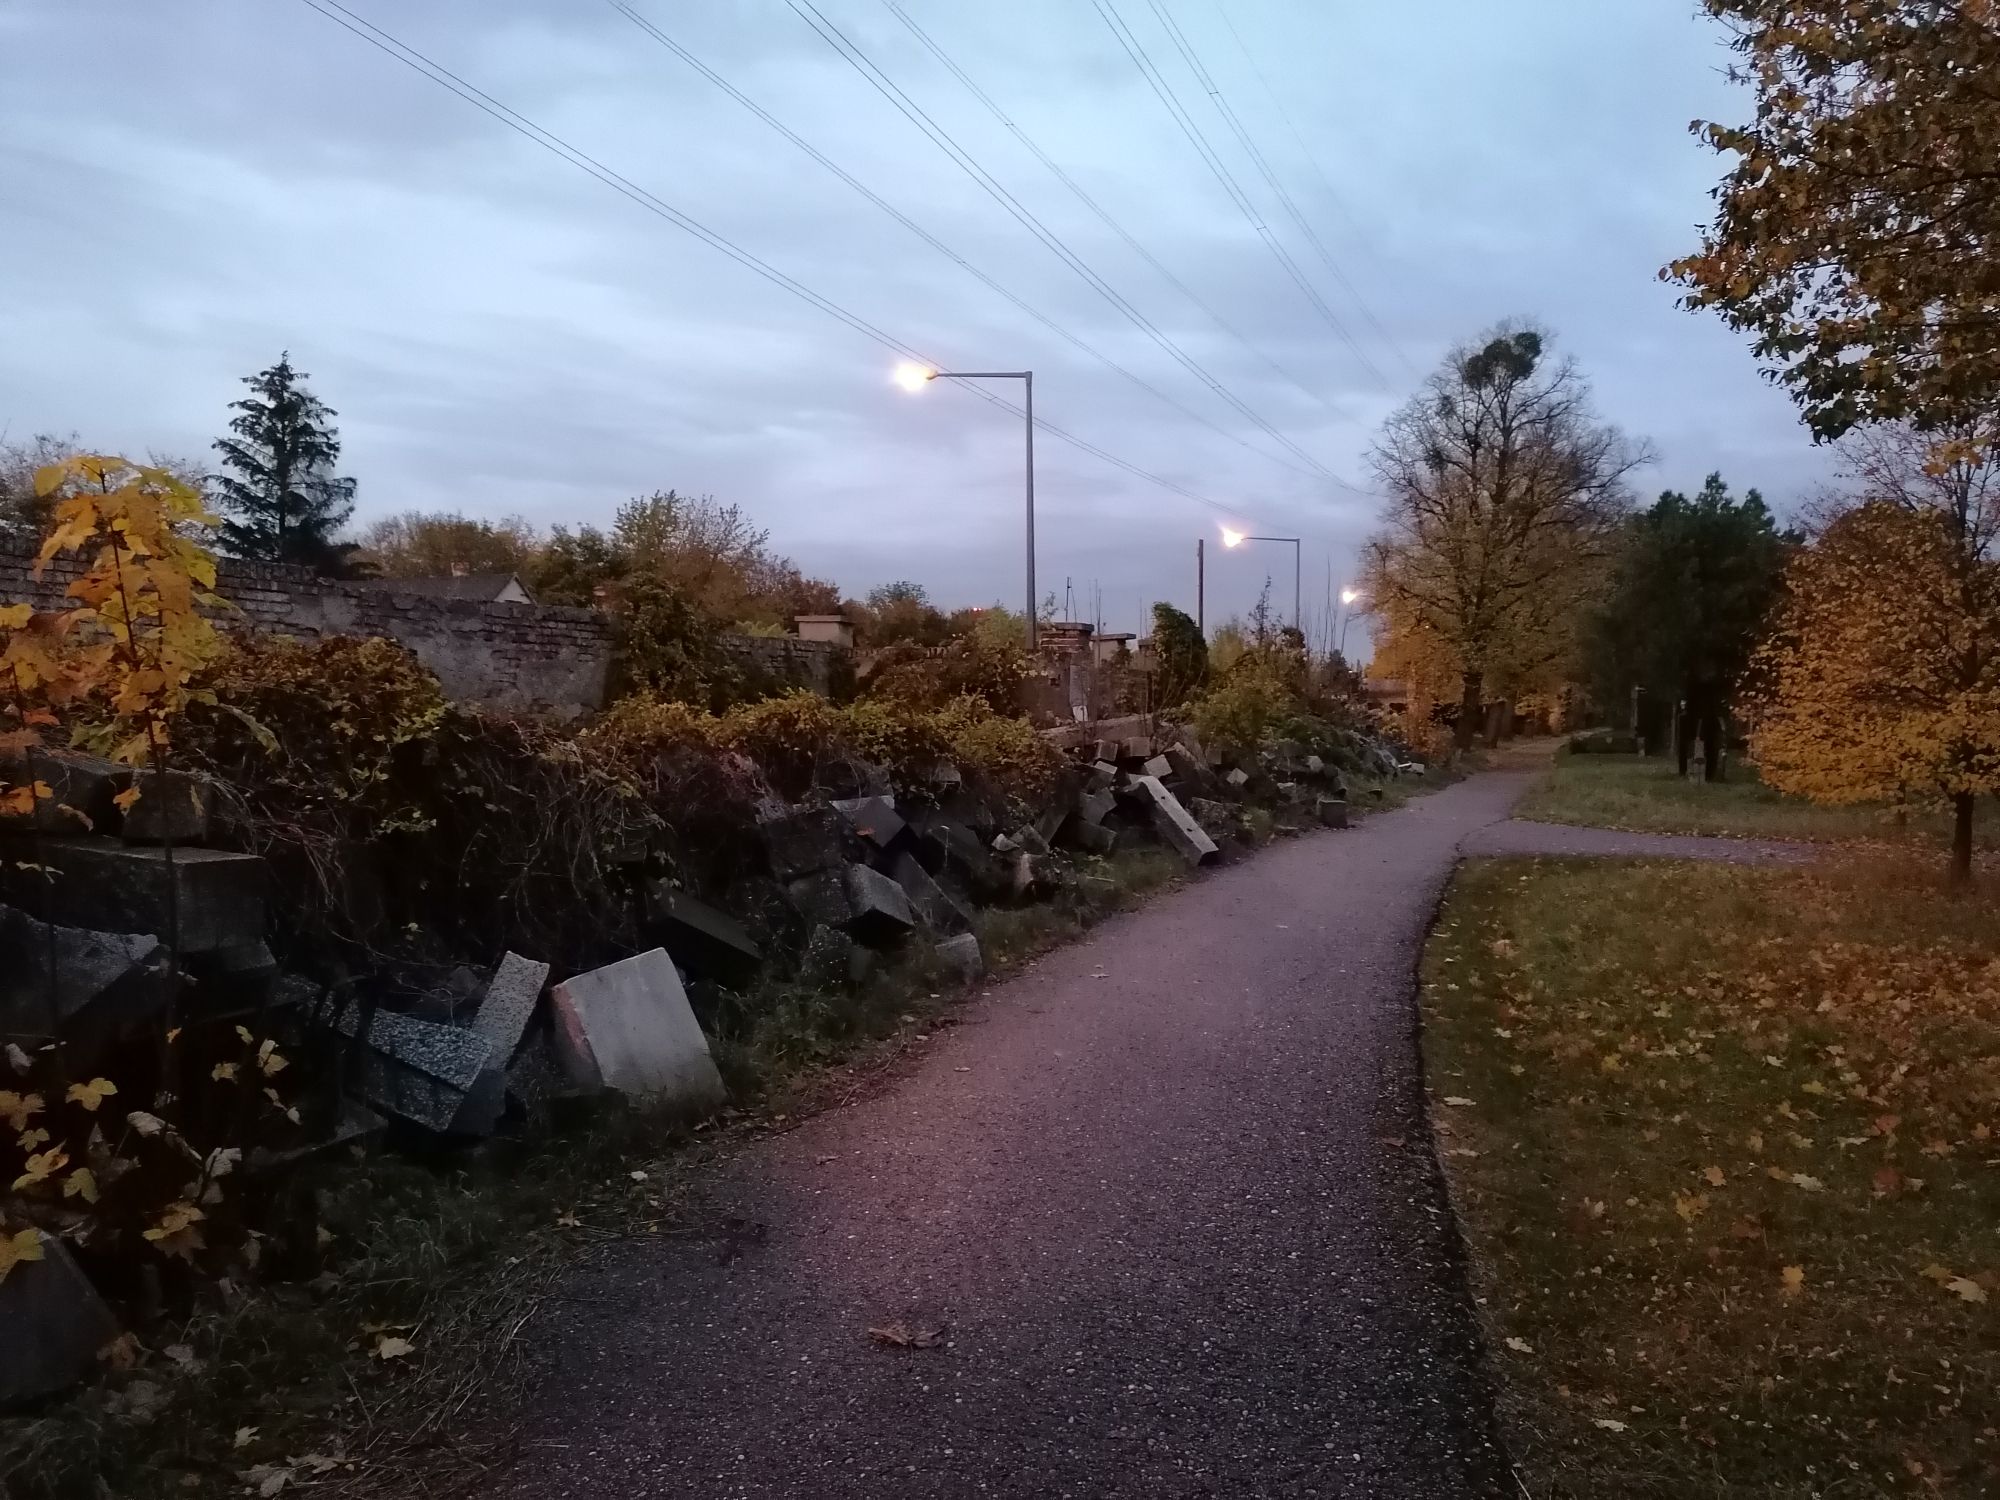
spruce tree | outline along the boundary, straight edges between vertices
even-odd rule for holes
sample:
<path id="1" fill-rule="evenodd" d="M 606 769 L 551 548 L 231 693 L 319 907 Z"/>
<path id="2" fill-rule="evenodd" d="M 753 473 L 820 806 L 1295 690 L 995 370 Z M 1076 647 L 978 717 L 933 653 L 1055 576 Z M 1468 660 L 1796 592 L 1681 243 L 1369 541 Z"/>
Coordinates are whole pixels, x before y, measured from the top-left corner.
<path id="1" fill-rule="evenodd" d="M 252 394 L 232 404 L 231 436 L 214 442 L 227 472 L 213 477 L 214 500 L 227 515 L 222 524 L 222 542 L 229 553 L 240 558 L 305 565 L 335 576 L 350 570 L 354 545 L 334 539 L 353 511 L 354 480 L 333 474 L 340 447 L 333 411 L 305 388 L 306 375 L 290 366 L 288 350 L 277 364 L 243 380 Z"/>

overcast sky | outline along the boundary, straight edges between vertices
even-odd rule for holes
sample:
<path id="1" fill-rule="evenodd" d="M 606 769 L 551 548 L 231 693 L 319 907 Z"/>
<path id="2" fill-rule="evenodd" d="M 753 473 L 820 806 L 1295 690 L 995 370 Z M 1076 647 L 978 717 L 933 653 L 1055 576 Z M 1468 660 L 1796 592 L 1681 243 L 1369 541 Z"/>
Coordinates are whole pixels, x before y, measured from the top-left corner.
<path id="1" fill-rule="evenodd" d="M 1365 455 L 1376 427 L 1450 345 L 1505 317 L 1538 319 L 1593 377 L 1603 415 L 1659 450 L 1641 488 L 1694 487 L 1711 468 L 1785 507 L 1826 472 L 1788 405 L 1719 322 L 1678 311 L 1657 267 L 1693 246 L 1719 164 L 1686 133 L 1693 117 L 1739 118 L 1748 106 L 1722 79 L 1721 32 L 1687 0 L 1004 0 L 898 0 L 905 14 L 1186 291 L 1177 288 L 1046 168 L 880 0 L 816 0 L 820 14 L 1099 280 L 1095 287 L 1032 234 L 784 0 L 632 0 L 652 24 L 1061 333 L 1056 333 L 850 187 L 602 0 L 347 0 L 352 11 L 897 342 L 957 369 L 1035 369 L 1038 414 L 1209 505 L 1042 435 L 1037 447 L 1041 589 L 1100 587 L 1109 624 L 1133 629 L 1155 597 L 1193 606 L 1193 542 L 1223 523 L 1303 538 L 1308 598 L 1347 572 L 1375 509 Z M 889 578 L 918 578 L 941 604 L 1021 600 L 1021 421 L 942 381 L 913 397 L 888 382 L 896 355 L 519 135 L 297 0 L 0 0 L 0 430 L 78 434 L 99 449 L 205 456 L 241 377 L 289 350 L 338 417 L 360 520 L 412 508 L 602 524 L 623 497 L 667 486 L 741 502 L 805 569 L 857 593 Z M 1268 570 L 1290 609 L 1290 550 L 1209 548 L 1209 621 L 1248 606 Z M 1106 22 L 1120 18 L 1236 188 L 1225 187 Z M 1315 237 L 1302 233 L 1217 106 L 1231 111 Z M 1254 225 L 1260 222 L 1310 287 L 1318 309 Z M 1182 366 L 1114 298 L 1187 356 Z M 1214 82 L 1211 98 L 1164 20 Z"/>

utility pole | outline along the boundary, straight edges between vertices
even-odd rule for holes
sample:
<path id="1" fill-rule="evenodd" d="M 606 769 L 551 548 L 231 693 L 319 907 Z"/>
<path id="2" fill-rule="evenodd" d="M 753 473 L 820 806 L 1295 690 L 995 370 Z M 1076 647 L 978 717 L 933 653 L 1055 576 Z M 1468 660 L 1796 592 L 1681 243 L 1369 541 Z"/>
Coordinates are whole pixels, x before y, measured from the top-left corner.
<path id="1" fill-rule="evenodd" d="M 1198 632 L 1205 642 L 1205 540 L 1198 537 L 1197 542 L 1197 620 Z"/>

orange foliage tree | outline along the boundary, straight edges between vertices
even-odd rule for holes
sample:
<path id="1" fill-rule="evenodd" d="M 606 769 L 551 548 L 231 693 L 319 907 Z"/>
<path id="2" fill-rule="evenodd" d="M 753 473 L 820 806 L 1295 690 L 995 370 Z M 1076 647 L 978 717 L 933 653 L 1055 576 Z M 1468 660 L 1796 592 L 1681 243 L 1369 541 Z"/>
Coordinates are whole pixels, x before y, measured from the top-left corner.
<path id="1" fill-rule="evenodd" d="M 1789 593 L 1774 634 L 1760 654 L 1756 669 L 1763 683 L 1754 750 L 1764 778 L 1776 788 L 1827 803 L 1948 801 L 1955 812 L 1950 871 L 1954 884 L 1971 880 L 1975 799 L 2000 790 L 2000 566 L 1967 547 L 1949 512 L 1876 499 L 1836 519 L 1815 544 L 1798 555 L 1786 575 Z"/>

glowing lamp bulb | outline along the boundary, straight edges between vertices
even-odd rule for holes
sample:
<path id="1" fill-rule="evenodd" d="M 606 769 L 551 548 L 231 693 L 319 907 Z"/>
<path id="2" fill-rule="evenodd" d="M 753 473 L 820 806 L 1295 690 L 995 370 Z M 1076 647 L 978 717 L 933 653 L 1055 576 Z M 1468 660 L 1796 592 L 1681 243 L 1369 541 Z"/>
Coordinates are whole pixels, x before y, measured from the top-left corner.
<path id="1" fill-rule="evenodd" d="M 921 391 L 929 381 L 935 378 L 936 372 L 921 364 L 906 361 L 897 365 L 892 375 L 893 382 L 905 390 L 913 393 Z"/>
<path id="2" fill-rule="evenodd" d="M 1246 540 L 1246 534 L 1223 526 L 1221 533 L 1223 543 L 1226 548 L 1236 548 Z"/>

